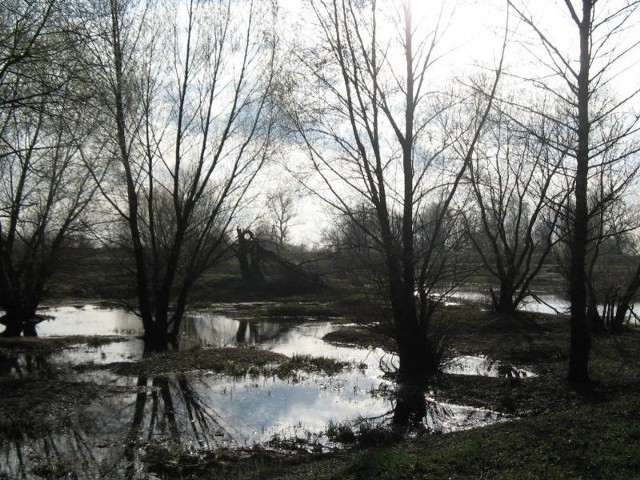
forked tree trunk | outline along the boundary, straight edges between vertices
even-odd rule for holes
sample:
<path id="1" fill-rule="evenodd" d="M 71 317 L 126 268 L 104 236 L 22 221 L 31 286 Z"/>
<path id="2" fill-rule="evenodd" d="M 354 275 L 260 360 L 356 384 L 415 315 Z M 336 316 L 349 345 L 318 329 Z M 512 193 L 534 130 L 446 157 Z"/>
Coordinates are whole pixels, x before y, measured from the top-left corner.
<path id="1" fill-rule="evenodd" d="M 17 337 L 23 335 L 26 337 L 36 337 L 37 335 L 36 324 L 43 319 L 35 313 L 35 309 L 18 309 L 14 310 L 9 310 L 4 316 L 0 318 L 0 323 L 5 325 L 6 329 L 0 335 L 7 337 Z"/>

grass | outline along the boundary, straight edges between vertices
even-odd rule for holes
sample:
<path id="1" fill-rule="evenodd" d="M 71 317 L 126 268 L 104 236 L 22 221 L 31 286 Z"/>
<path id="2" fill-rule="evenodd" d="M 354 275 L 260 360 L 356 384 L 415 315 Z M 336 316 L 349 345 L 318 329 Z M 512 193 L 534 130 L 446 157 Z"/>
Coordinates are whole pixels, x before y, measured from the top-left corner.
<path id="1" fill-rule="evenodd" d="M 283 378 L 295 376 L 299 372 L 333 375 L 351 366 L 348 363 L 325 357 L 315 357 L 308 355 L 295 355 L 291 358 L 284 355 L 257 348 L 200 348 L 193 350 L 161 353 L 147 356 L 137 362 L 117 362 L 98 367 L 91 365 L 82 365 L 79 369 L 96 368 L 105 368 L 122 375 L 134 376 L 145 375 L 149 376 L 171 374 L 200 370 L 233 376 L 255 375 L 276 376 Z"/>
<path id="2" fill-rule="evenodd" d="M 159 375 L 184 372 L 196 370 L 203 370 L 235 376 L 243 376 L 249 374 L 259 375 L 269 372 L 271 364 L 281 364 L 287 361 L 288 357 L 280 354 L 255 348 L 203 348 L 193 350 L 161 353 L 147 356 L 137 362 L 118 362 L 109 364 L 103 367 L 114 371 L 119 374 L 132 376 L 141 375 Z"/>
<path id="3" fill-rule="evenodd" d="M 290 376 L 296 372 L 301 371 L 308 373 L 314 373 L 328 375 L 334 375 L 350 367 L 349 363 L 340 361 L 327 357 L 315 357 L 308 355 L 294 355 L 291 359 L 279 365 L 275 372 L 281 378 L 285 378 Z"/>
<path id="4" fill-rule="evenodd" d="M 86 344 L 91 347 L 97 347 L 115 342 L 129 341 L 129 337 L 119 336 L 91 336 L 73 335 L 62 337 L 0 337 L 0 352 L 16 354 L 23 353 L 53 353 L 72 346 L 80 344 Z"/>
<path id="5" fill-rule="evenodd" d="M 574 409 L 533 418 L 518 420 L 469 431 L 437 436 L 428 436 L 357 451 L 346 452 L 310 463 L 254 471 L 251 475 L 241 478 L 320 479 L 460 479 L 622 479 L 638 478 L 640 470 L 640 398 L 632 396 L 618 401 L 585 405 Z"/>
<path id="6" fill-rule="evenodd" d="M 412 471 L 412 459 L 404 453 L 390 450 L 371 450 L 359 455 L 344 469 L 344 473 L 355 478 L 362 479 L 378 478 L 383 474 L 387 472 L 393 472 L 398 474 L 402 472 Z"/>
<path id="7" fill-rule="evenodd" d="M 364 348 L 368 348 L 374 346 L 384 346 L 389 349 L 394 349 L 394 342 L 390 337 L 372 328 L 359 326 L 359 327 L 342 328 L 326 334 L 322 339 L 326 342 L 337 345 L 349 345 L 358 346 Z"/>

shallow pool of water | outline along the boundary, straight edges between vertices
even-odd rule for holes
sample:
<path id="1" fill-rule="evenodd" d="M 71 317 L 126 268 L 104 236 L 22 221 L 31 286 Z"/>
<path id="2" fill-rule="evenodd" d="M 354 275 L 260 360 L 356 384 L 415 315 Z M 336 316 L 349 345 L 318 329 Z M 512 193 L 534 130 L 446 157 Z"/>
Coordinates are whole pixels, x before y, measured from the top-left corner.
<path id="1" fill-rule="evenodd" d="M 444 373 L 460 375 L 474 375 L 492 377 L 521 378 L 529 378 L 537 376 L 534 372 L 526 369 L 502 362 L 496 361 L 486 356 L 478 355 L 476 356 L 466 355 L 456 357 L 446 362 L 443 368 Z"/>
<path id="2" fill-rule="evenodd" d="M 567 314 L 570 306 L 569 302 L 558 295 L 552 294 L 539 294 L 537 300 L 528 296 L 521 304 L 519 309 L 523 311 L 548 314 Z M 460 300 L 489 306 L 491 303 L 490 296 L 486 293 L 475 291 L 461 290 L 454 293 L 450 296 L 449 303 L 454 304 Z"/>
<path id="3" fill-rule="evenodd" d="M 67 465 L 80 478 L 135 478 L 143 470 L 139 459 L 149 444 L 176 445 L 191 449 L 209 449 L 222 446 L 241 447 L 263 444 L 272 439 L 302 438 L 313 448 L 325 449 L 334 447 L 325 434 L 329 423 L 352 423 L 369 418 L 383 423 L 392 421 L 395 402 L 393 394 L 394 385 L 384 378 L 381 363 L 392 364 L 394 357 L 380 349 L 366 349 L 326 344 L 321 338 L 338 327 L 327 321 L 293 322 L 281 319 L 248 323 L 219 313 L 199 312 L 188 316 L 181 331 L 181 346 L 212 346 L 253 345 L 289 356 L 300 354 L 329 357 L 348 362 L 352 368 L 333 376 L 299 373 L 288 378 L 266 377 L 233 378 L 204 371 L 175 375 L 133 377 L 119 376 L 107 370 L 84 369 L 80 372 L 70 370 L 68 366 L 138 360 L 143 354 L 143 341 L 129 336 L 141 333 L 139 319 L 123 310 L 86 305 L 81 307 L 56 307 L 43 312 L 57 318 L 40 323 L 38 327 L 41 336 L 81 334 L 88 335 L 127 335 L 127 340 L 94 347 L 79 345 L 43 360 L 49 368 L 62 369 L 67 380 L 84 381 L 125 388 L 127 393 L 111 393 L 64 420 L 65 427 L 43 438 L 2 444 L 3 466 L 0 471 L 11 478 L 37 478 L 37 466 Z M 445 432 L 478 427 L 499 421 L 502 417 L 495 412 L 441 402 L 425 393 L 426 411 L 421 423 L 432 431 Z M 468 359 L 450 363 L 451 373 L 466 373 L 489 375 L 496 369 L 490 365 L 481 370 Z"/>

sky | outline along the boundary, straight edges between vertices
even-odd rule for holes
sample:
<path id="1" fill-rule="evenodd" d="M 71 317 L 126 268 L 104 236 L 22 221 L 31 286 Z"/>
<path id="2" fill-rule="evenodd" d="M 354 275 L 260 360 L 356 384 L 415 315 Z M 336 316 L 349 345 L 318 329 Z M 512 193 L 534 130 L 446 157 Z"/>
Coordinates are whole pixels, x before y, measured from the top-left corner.
<path id="1" fill-rule="evenodd" d="M 441 8 L 446 28 L 437 51 L 443 55 L 431 76 L 436 83 L 449 78 L 459 78 L 487 69 L 491 70 L 498 63 L 503 37 L 507 27 L 509 41 L 506 53 L 508 71 L 514 74 L 529 77 L 547 78 L 549 72 L 540 63 L 541 59 L 547 62 L 548 56 L 540 47 L 540 42 L 531 29 L 520 20 L 512 9 L 508 9 L 506 0 L 411 0 L 418 30 L 430 31 Z M 517 4 L 522 6 L 542 27 L 544 34 L 554 42 L 562 52 L 576 53 L 577 37 L 577 28 L 570 18 L 564 0 L 517 0 Z M 328 214 L 321 201 L 311 196 L 302 199 L 299 203 L 296 216 L 292 222 L 291 239 L 294 243 L 318 244 L 321 240 L 323 230 L 330 226 Z M 313 13 L 306 0 L 281 0 L 285 29 L 298 42 L 314 42 Z M 626 95 L 638 88 L 640 49 L 635 48 L 624 62 L 617 63 L 613 71 L 617 80 L 611 83 L 610 90 L 620 95 Z M 631 45 L 640 40 L 640 26 L 630 24 L 613 43 L 619 50 L 621 45 Z M 617 8 L 625 0 L 609 0 L 596 4 L 601 8 Z M 401 5 L 402 0 L 378 0 L 379 5 L 386 7 Z M 273 178 L 284 179 L 287 175 L 285 170 L 277 170 Z M 602 51 L 608 59 L 615 55 L 616 49 Z M 396 27 L 389 24 L 385 27 L 392 36 Z M 571 0 L 577 8 L 578 0 Z"/>
<path id="2" fill-rule="evenodd" d="M 437 18 L 433 16 L 434 8 L 441 16 L 443 27 L 442 44 L 437 50 L 444 55 L 431 75 L 440 79 L 448 77 L 465 75 L 483 65 L 491 68 L 497 63 L 506 18 L 502 0 L 451 0 L 439 1 L 413 0 L 414 16 L 417 28 L 427 31 L 432 29 Z M 331 227 L 330 208 L 314 195 L 302 195 L 298 203 L 297 216 L 292 220 L 291 233 L 291 242 L 316 246 L 322 243 L 323 232 Z M 285 28 L 296 37 L 296 41 L 316 42 L 313 31 L 308 25 L 314 23 L 314 15 L 306 0 L 281 0 L 281 6 L 285 20 L 289 25 Z M 286 178 L 288 174 L 285 170 L 276 168 L 271 178 Z M 395 35 L 397 26 L 388 22 L 385 28 L 387 35 Z M 394 2 L 400 5 L 400 1 L 392 0 L 383 1 L 379 3 L 389 8 Z"/>

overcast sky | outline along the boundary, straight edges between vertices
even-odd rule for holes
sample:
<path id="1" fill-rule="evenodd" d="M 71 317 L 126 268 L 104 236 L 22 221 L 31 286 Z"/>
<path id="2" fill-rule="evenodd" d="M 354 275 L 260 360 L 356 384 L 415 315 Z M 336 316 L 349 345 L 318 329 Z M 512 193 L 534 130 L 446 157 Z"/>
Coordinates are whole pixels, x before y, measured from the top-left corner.
<path id="1" fill-rule="evenodd" d="M 508 70 L 519 75 L 544 77 L 550 74 L 535 56 L 537 54 L 543 59 L 547 58 L 532 30 L 519 20 L 514 12 L 507 18 L 507 0 L 412 0 L 415 22 L 419 31 L 431 31 L 441 8 L 446 29 L 438 49 L 443 56 L 437 70 L 432 71 L 431 76 L 436 82 L 447 78 L 461 77 L 482 69 L 495 67 L 508 18 L 509 36 L 510 41 L 507 50 L 507 62 Z M 540 0 L 532 1 L 520 0 L 519 4 L 533 17 L 548 37 L 552 39 L 560 51 L 572 54 L 577 51 L 577 28 L 570 17 L 564 0 Z M 329 224 L 318 199 L 307 198 L 298 205 L 298 215 L 292 223 L 291 241 L 303 243 L 320 241 L 321 230 Z M 281 0 L 283 29 L 297 41 L 314 42 L 314 15 L 306 0 Z M 640 82 L 639 53 L 637 49 L 613 70 L 617 79 L 612 84 L 612 90 L 622 96 L 637 88 Z M 640 25 L 631 25 L 612 44 L 619 49 L 638 41 L 640 36 Z M 619 7 L 625 0 L 598 1 L 599 12 L 604 13 L 604 9 Z M 379 5 L 389 8 L 401 5 L 403 0 L 378 0 Z M 385 26 L 391 36 L 396 27 L 390 22 Z M 273 178 L 286 178 L 285 171 L 277 174 Z M 580 1 L 572 0 L 578 10 Z"/>

